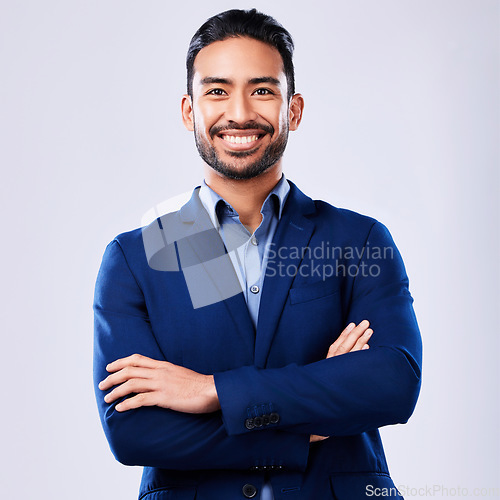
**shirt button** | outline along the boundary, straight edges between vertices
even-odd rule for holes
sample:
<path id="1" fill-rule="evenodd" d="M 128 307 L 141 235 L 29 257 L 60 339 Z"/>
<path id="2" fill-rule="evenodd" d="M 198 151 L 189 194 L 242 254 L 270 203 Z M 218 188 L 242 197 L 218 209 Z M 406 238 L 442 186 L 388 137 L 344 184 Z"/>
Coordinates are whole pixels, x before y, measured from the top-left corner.
<path id="1" fill-rule="evenodd" d="M 257 490 L 255 486 L 251 484 L 245 484 L 243 487 L 242 492 L 243 490 L 243 495 L 247 498 L 253 498 L 256 496 L 257 492 Z"/>
<path id="2" fill-rule="evenodd" d="M 255 246 L 259 245 L 258 244 L 258 240 L 255 237 L 255 236 L 251 238 L 251 243 Z"/>
<path id="3" fill-rule="evenodd" d="M 260 290 L 259 286 L 255 285 L 254 285 L 250 287 L 250 291 L 255 294 L 257 294 Z"/>

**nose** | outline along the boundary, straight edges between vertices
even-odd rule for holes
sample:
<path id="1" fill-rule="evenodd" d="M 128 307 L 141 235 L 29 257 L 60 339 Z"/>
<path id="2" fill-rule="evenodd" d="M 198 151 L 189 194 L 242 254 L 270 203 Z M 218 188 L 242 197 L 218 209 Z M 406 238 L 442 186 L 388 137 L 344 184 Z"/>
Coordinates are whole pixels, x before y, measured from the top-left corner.
<path id="1" fill-rule="evenodd" d="M 236 92 L 238 93 L 232 93 L 228 101 L 228 105 L 226 111 L 225 116 L 228 121 L 232 121 L 242 125 L 249 121 L 253 121 L 257 118 L 257 114 L 254 109 L 251 101 L 251 97 L 247 96 L 242 93 Z"/>

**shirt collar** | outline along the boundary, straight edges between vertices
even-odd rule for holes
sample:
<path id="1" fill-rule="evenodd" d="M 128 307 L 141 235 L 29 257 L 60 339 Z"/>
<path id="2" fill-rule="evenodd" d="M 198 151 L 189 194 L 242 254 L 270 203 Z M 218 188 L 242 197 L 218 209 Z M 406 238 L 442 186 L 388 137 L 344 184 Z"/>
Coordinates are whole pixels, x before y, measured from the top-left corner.
<path id="1" fill-rule="evenodd" d="M 231 215 L 232 210 L 237 217 L 237 213 L 230 204 L 208 186 L 204 180 L 199 192 L 199 196 L 201 201 L 208 213 L 215 227 L 219 227 L 219 210 L 226 210 L 226 215 Z M 279 220 L 282 214 L 283 208 L 290 190 L 290 186 L 283 173 L 280 181 L 275 185 L 266 198 L 261 208 L 261 213 L 263 213 L 267 206 L 271 204 L 273 209 Z"/>

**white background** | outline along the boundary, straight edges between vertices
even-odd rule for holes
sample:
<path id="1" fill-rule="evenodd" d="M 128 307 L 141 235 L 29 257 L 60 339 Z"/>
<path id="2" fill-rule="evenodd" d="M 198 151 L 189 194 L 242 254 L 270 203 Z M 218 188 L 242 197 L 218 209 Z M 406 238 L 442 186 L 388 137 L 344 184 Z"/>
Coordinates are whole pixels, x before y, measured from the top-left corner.
<path id="1" fill-rule="evenodd" d="M 95 278 L 105 246 L 119 232 L 139 227 L 142 215 L 154 205 L 200 184 L 202 172 L 192 136 L 180 121 L 180 99 L 185 90 L 185 54 L 192 34 L 209 16 L 227 9 L 255 7 L 274 16 L 294 35 L 297 88 L 307 102 L 301 128 L 291 134 L 283 170 L 307 195 L 374 216 L 388 226 L 405 259 L 424 342 L 424 380 L 420 399 L 410 423 L 383 429 L 385 447 L 395 484 L 408 488 L 442 487 L 466 489 L 499 487 L 499 263 L 499 1 L 486 0 L 356 0 L 247 2 L 168 2 L 164 0 L 0 0 L 0 141 L 2 225 L 1 356 L 1 498 L 34 499 L 136 499 L 141 469 L 123 467 L 112 458 L 100 426 L 92 386 L 92 300 Z"/>

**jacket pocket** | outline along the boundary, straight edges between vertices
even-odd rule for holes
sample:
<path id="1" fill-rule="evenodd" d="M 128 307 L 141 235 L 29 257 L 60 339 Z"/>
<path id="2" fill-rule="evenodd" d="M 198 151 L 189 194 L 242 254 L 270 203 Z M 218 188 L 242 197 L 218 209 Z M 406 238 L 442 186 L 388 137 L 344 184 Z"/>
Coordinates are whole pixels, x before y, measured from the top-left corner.
<path id="1" fill-rule="evenodd" d="M 319 281 L 293 288 L 289 290 L 291 304 L 299 303 L 317 299 L 337 293 L 339 290 L 339 285 L 337 280 L 329 279 Z"/>
<path id="2" fill-rule="evenodd" d="M 397 489 L 389 475 L 385 473 L 341 473 L 330 476 L 331 487 L 335 500 L 368 500 L 371 498 L 376 499 L 403 500 L 402 496 Z"/>
<path id="3" fill-rule="evenodd" d="M 196 487 L 185 487 L 170 487 L 157 489 L 143 494 L 139 497 L 139 500 L 195 500 L 196 496 Z"/>

